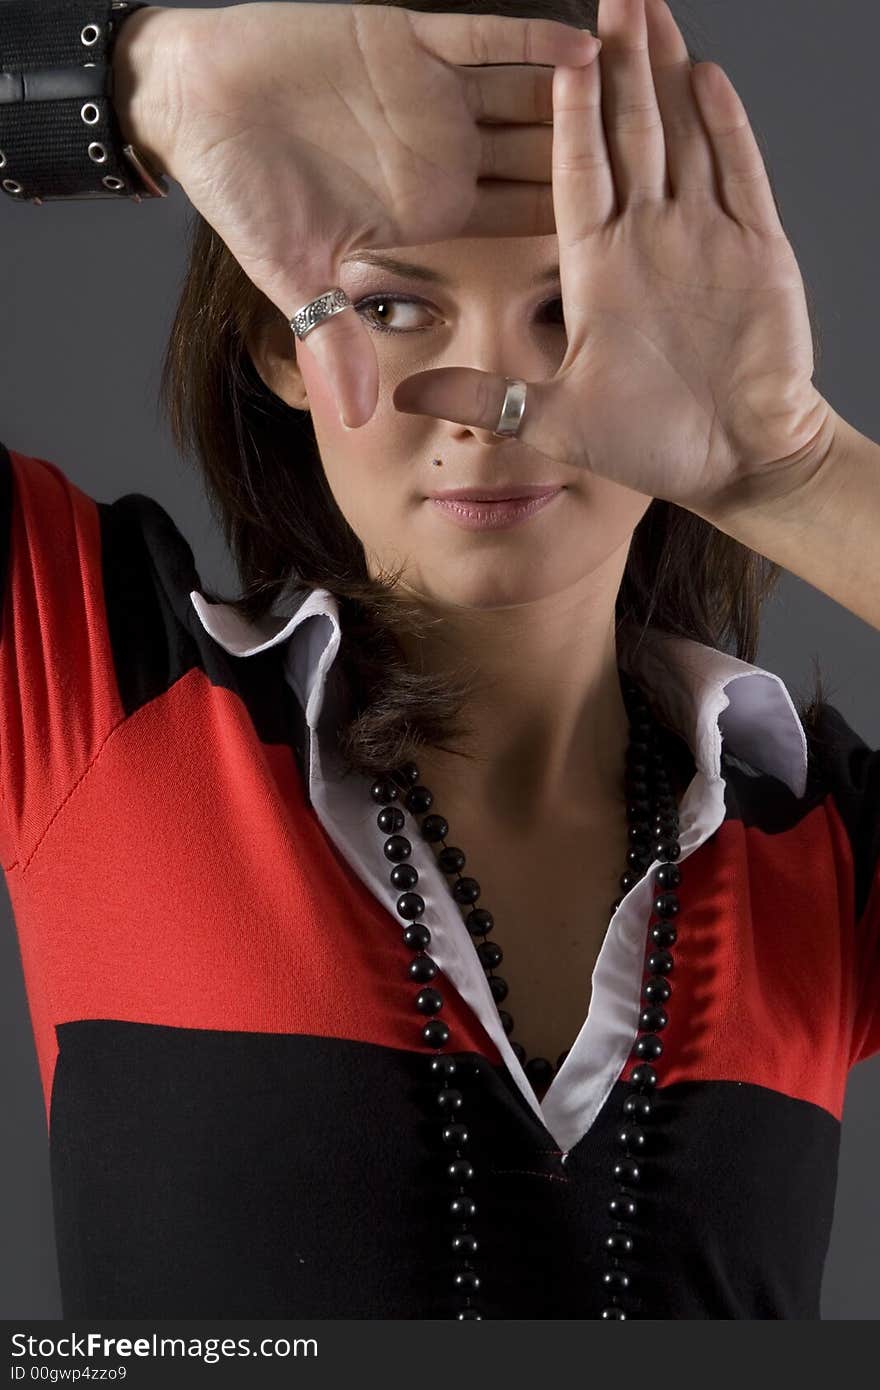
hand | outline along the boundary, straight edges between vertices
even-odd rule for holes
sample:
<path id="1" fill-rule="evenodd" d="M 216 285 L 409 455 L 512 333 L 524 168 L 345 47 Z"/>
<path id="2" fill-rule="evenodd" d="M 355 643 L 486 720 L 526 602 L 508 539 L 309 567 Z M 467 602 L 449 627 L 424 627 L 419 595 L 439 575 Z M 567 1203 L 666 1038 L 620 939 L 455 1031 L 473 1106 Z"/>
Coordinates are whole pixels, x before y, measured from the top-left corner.
<path id="1" fill-rule="evenodd" d="M 587 62 L 597 44 L 588 32 L 552 20 L 411 12 L 385 5 L 248 3 L 223 8 L 175 10 L 173 77 L 162 80 L 166 115 L 162 164 L 221 238 L 254 284 L 290 319 L 301 306 L 338 283 L 340 260 L 354 249 L 415 244 L 457 237 L 552 234 L 554 224 L 551 180 L 553 64 Z M 362 425 L 371 417 L 378 399 L 378 365 L 370 333 L 353 310 L 332 316 L 295 347 L 316 354 L 347 425 Z"/>
<path id="2" fill-rule="evenodd" d="M 705 514 L 734 486 L 763 472 L 810 464 L 811 454 L 827 436 L 833 412 L 814 387 L 812 337 L 802 277 L 778 216 L 767 173 L 742 103 L 722 69 L 712 62 L 690 65 L 686 45 L 665 0 L 602 0 L 598 14 L 602 55 L 586 67 L 558 67 L 554 75 L 553 190 L 568 350 L 554 379 L 530 384 L 518 439 L 550 459 Z M 413 375 L 397 385 L 393 398 L 396 409 L 495 430 L 504 396 L 504 378 L 467 368 L 442 368 Z"/>

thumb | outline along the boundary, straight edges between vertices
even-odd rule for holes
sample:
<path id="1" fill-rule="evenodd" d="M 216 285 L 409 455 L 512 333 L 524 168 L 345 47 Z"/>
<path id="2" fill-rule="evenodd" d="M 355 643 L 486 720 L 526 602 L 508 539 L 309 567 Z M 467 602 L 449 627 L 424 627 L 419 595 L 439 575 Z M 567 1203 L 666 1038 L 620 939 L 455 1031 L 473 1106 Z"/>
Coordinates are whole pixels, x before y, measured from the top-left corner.
<path id="1" fill-rule="evenodd" d="M 367 423 L 373 416 L 378 398 L 378 365 L 374 346 L 365 325 L 353 308 L 348 307 L 334 313 L 310 329 L 304 338 L 297 338 L 297 352 L 307 351 L 311 353 L 335 400 L 343 424 L 349 428 L 357 428 Z M 335 283 L 332 270 L 326 276 L 310 278 L 311 282 L 292 292 L 288 300 L 295 305 L 289 319 L 301 308 L 331 289 Z"/>

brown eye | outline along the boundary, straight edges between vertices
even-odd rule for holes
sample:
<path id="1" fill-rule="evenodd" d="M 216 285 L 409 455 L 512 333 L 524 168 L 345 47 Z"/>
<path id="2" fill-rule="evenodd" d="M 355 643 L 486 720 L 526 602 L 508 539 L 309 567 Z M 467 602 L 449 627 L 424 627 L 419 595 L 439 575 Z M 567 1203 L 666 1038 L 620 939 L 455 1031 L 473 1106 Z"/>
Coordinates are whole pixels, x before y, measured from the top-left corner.
<path id="1" fill-rule="evenodd" d="M 375 295 L 359 301 L 355 307 L 356 311 L 364 317 L 372 328 L 379 332 L 396 333 L 411 332 L 428 325 L 418 324 L 407 327 L 396 324 L 383 323 L 380 317 L 389 316 L 393 319 L 396 313 L 398 319 L 405 316 L 400 312 L 406 309 L 428 311 L 416 300 L 401 296 Z"/>

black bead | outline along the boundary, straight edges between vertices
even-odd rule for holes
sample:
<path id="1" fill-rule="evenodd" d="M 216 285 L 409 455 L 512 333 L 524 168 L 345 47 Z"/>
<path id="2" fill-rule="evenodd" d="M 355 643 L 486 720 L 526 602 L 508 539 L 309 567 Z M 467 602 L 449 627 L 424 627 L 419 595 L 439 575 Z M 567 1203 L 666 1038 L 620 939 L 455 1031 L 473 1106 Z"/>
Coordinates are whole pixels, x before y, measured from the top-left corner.
<path id="1" fill-rule="evenodd" d="M 449 831 L 448 823 L 445 818 L 437 814 L 430 814 L 423 820 L 420 828 L 423 838 L 430 843 L 437 843 L 445 839 Z"/>
<path id="2" fill-rule="evenodd" d="M 651 937 L 656 944 L 661 947 L 667 947 L 675 944 L 678 935 L 676 927 L 666 922 L 653 925 L 650 930 Z"/>
<path id="3" fill-rule="evenodd" d="M 458 1312 L 456 1316 L 456 1320 L 482 1320 L 482 1314 L 473 1307 L 468 1307 Z"/>
<path id="4" fill-rule="evenodd" d="M 633 1247 L 633 1240 L 625 1231 L 619 1230 L 609 1234 L 606 1238 L 604 1243 L 606 1249 L 613 1253 L 622 1254 L 627 1254 L 632 1253 Z"/>
<path id="5" fill-rule="evenodd" d="M 465 917 L 465 923 L 469 932 L 473 936 L 486 935 L 494 927 L 494 919 L 492 913 L 484 908 L 475 908 Z"/>
<path id="6" fill-rule="evenodd" d="M 604 1273 L 603 1278 L 603 1284 L 608 1288 L 615 1290 L 621 1290 L 626 1289 L 629 1285 L 630 1281 L 629 1277 L 625 1271 L 618 1269 L 614 1269 Z"/>
<path id="7" fill-rule="evenodd" d="M 476 1217 L 478 1208 L 473 1198 L 464 1194 L 456 1194 L 449 1200 L 449 1213 L 453 1219 L 464 1220 L 471 1220 Z"/>
<path id="8" fill-rule="evenodd" d="M 655 897 L 653 901 L 653 910 L 660 918 L 670 919 L 676 916 L 680 910 L 680 902 L 676 893 L 666 892 Z"/>
<path id="9" fill-rule="evenodd" d="M 404 803 L 409 810 L 415 814 L 421 815 L 428 811 L 433 803 L 433 795 L 428 787 L 421 785 L 412 785 L 404 795 Z"/>
<path id="10" fill-rule="evenodd" d="M 413 892 L 406 892 L 398 897 L 396 901 L 396 910 L 399 916 L 407 920 L 415 919 L 424 913 L 426 905 L 424 898 L 420 894 Z"/>
<path id="11" fill-rule="evenodd" d="M 475 1235 L 470 1232 L 456 1232 L 453 1236 L 451 1242 L 451 1246 L 453 1253 L 467 1255 L 476 1254 L 479 1248 L 479 1243 Z"/>
<path id="12" fill-rule="evenodd" d="M 411 960 L 408 970 L 409 976 L 417 982 L 422 983 L 432 980 L 438 973 L 438 968 L 435 962 L 428 956 L 421 955 Z"/>
<path id="13" fill-rule="evenodd" d="M 403 930 L 403 938 L 406 945 L 415 950 L 424 950 L 431 943 L 431 932 L 424 923 L 411 923 Z"/>
<path id="14" fill-rule="evenodd" d="M 400 835 L 393 835 L 383 844 L 383 853 L 388 860 L 397 863 L 409 858 L 411 854 L 412 845 L 408 838 Z"/>
<path id="15" fill-rule="evenodd" d="M 477 954 L 484 969 L 493 969 L 500 964 L 503 958 L 503 951 L 499 944 L 493 941 L 483 941 L 477 947 Z"/>
<path id="16" fill-rule="evenodd" d="M 436 989 L 429 987 L 419 991 L 415 999 L 416 1008 L 421 1014 L 436 1014 L 443 1007 L 443 997 Z"/>
<path id="17" fill-rule="evenodd" d="M 626 1313 L 619 1307 L 613 1305 L 603 1308 L 600 1317 L 604 1320 L 626 1320 Z"/>
<path id="18" fill-rule="evenodd" d="M 640 1121 L 650 1119 L 654 1110 L 654 1100 L 652 1096 L 632 1091 L 626 1098 L 623 1106 L 624 1114 L 630 1119 Z"/>
<path id="19" fill-rule="evenodd" d="M 447 1175 L 452 1181 L 459 1182 L 468 1182 L 473 1180 L 475 1173 L 473 1165 L 467 1160 L 463 1158 L 457 1158 L 447 1165 L 446 1171 Z"/>
<path id="20" fill-rule="evenodd" d="M 469 1141 L 470 1137 L 470 1133 L 466 1125 L 462 1124 L 450 1124 L 442 1128 L 441 1133 L 441 1141 L 448 1146 L 459 1147 L 464 1147 Z"/>
<path id="21" fill-rule="evenodd" d="M 681 870 L 675 863 L 661 864 L 656 871 L 654 881 L 657 888 L 673 889 L 679 886 L 681 882 Z"/>
<path id="22" fill-rule="evenodd" d="M 680 843 L 676 840 L 663 838 L 656 841 L 653 848 L 653 857 L 660 860 L 673 860 L 678 858 L 680 854 Z"/>
<path id="23" fill-rule="evenodd" d="M 466 1269 L 457 1272 L 454 1276 L 454 1285 L 457 1290 L 461 1292 L 474 1292 L 479 1289 L 481 1282 L 479 1275 L 474 1270 Z"/>
<path id="24" fill-rule="evenodd" d="M 464 905 L 475 902 L 480 896 L 480 885 L 473 877 L 462 877 L 456 881 L 451 890 L 453 898 L 457 903 Z"/>
<path id="25" fill-rule="evenodd" d="M 637 1185 L 641 1177 L 641 1170 L 635 1160 L 628 1158 L 615 1163 L 613 1170 L 613 1174 L 616 1180 L 624 1184 Z"/>
<path id="26" fill-rule="evenodd" d="M 392 868 L 389 877 L 391 885 L 399 890 L 404 891 L 414 888 L 420 879 L 417 869 L 411 864 L 401 863 Z"/>
<path id="27" fill-rule="evenodd" d="M 648 1064 L 643 1062 L 634 1067 L 629 1079 L 636 1086 L 642 1088 L 652 1088 L 656 1086 L 658 1078 L 655 1069 Z"/>
<path id="28" fill-rule="evenodd" d="M 503 1009 L 498 1010 L 500 1020 L 504 1029 L 505 1033 L 509 1035 L 514 1026 L 514 1021 L 512 1015 L 507 1011 Z"/>
<path id="29" fill-rule="evenodd" d="M 438 1107 L 444 1110 L 458 1110 L 463 1103 L 463 1094 L 459 1089 L 452 1087 L 445 1087 L 437 1092 L 436 1099 Z"/>
<path id="30" fill-rule="evenodd" d="M 668 1016 L 664 1009 L 658 1005 L 650 1005 L 641 1011 L 639 1018 L 639 1028 L 648 1031 L 660 1031 L 668 1025 Z"/>
<path id="31" fill-rule="evenodd" d="M 393 779 L 389 776 L 381 776 L 372 783 L 370 789 L 370 797 L 378 804 L 396 800 L 399 795 L 399 789 Z"/>
<path id="32" fill-rule="evenodd" d="M 548 1085 L 553 1078 L 554 1070 L 552 1063 L 546 1058 L 536 1056 L 531 1058 L 525 1065 L 524 1069 L 527 1078 L 534 1088 L 542 1088 Z"/>
<path id="33" fill-rule="evenodd" d="M 403 812 L 398 806 L 386 806 L 377 814 L 377 827 L 386 834 L 398 833 L 402 829 L 405 823 L 405 817 Z"/>
<path id="34" fill-rule="evenodd" d="M 663 1053 L 663 1041 L 654 1034 L 647 1034 L 636 1041 L 634 1051 L 639 1058 L 650 1061 L 655 1060 Z"/>
<path id="35" fill-rule="evenodd" d="M 509 992 L 509 987 L 506 981 L 501 976 L 493 976 L 488 981 L 491 992 L 496 1003 L 502 1002 L 507 996 Z"/>
<path id="36" fill-rule="evenodd" d="M 647 967 L 650 973 L 659 974 L 666 974 L 673 969 L 673 960 L 671 955 L 667 949 L 659 948 L 651 953 L 647 959 Z"/>
<path id="37" fill-rule="evenodd" d="M 457 1072 L 457 1062 L 455 1056 L 445 1055 L 434 1055 L 429 1060 L 429 1073 L 432 1079 L 451 1078 Z"/>
<path id="38" fill-rule="evenodd" d="M 617 1133 L 618 1142 L 630 1153 L 642 1153 L 646 1143 L 646 1134 L 638 1125 L 624 1124 Z"/>
<path id="39" fill-rule="evenodd" d="M 525 1048 L 518 1042 L 512 1040 L 511 1047 L 521 1065 L 524 1065 L 527 1056 Z"/>
<path id="40" fill-rule="evenodd" d="M 412 761 L 408 761 L 402 765 L 399 771 L 404 780 L 413 784 L 418 783 L 420 777 L 420 773 L 417 765 Z"/>
<path id="41" fill-rule="evenodd" d="M 450 1030 L 442 1019 L 433 1018 L 421 1029 L 421 1035 L 425 1043 L 432 1048 L 442 1046 L 449 1040 Z"/>
<path id="42" fill-rule="evenodd" d="M 634 1219 L 637 1214 L 637 1203 L 629 1195 L 620 1195 L 611 1198 L 608 1204 L 608 1214 L 614 1218 L 620 1220 Z"/>
<path id="43" fill-rule="evenodd" d="M 458 847 L 446 845 L 437 855 L 437 863 L 443 873 L 449 875 L 460 873 L 465 865 L 466 859 L 464 852 Z"/>
<path id="44" fill-rule="evenodd" d="M 671 983 L 662 976 L 651 976 L 645 983 L 643 989 L 643 997 L 652 1004 L 661 1004 L 667 1002 L 670 997 L 672 990 Z"/>

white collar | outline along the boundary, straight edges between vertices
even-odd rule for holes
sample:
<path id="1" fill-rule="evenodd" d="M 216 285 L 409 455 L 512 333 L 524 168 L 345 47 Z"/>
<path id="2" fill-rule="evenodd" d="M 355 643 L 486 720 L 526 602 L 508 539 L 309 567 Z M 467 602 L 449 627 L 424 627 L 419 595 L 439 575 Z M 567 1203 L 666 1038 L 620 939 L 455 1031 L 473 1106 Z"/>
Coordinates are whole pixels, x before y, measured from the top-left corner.
<path id="1" fill-rule="evenodd" d="M 697 767 L 711 781 L 721 780 L 722 738 L 727 751 L 783 781 L 797 798 L 803 796 L 807 779 L 807 737 L 788 690 L 779 675 L 698 642 L 650 628 L 632 657 L 627 639 L 618 637 L 618 660 L 650 692 L 659 713 L 690 747 Z M 311 731 L 317 730 L 326 692 L 328 675 L 338 653 L 341 635 L 337 600 L 326 588 L 301 590 L 292 597 L 289 615 L 269 614 L 258 622 L 248 622 L 229 604 L 209 602 L 197 589 L 189 594 L 197 614 L 208 634 L 232 656 L 249 657 L 293 638 L 288 667 Z"/>

